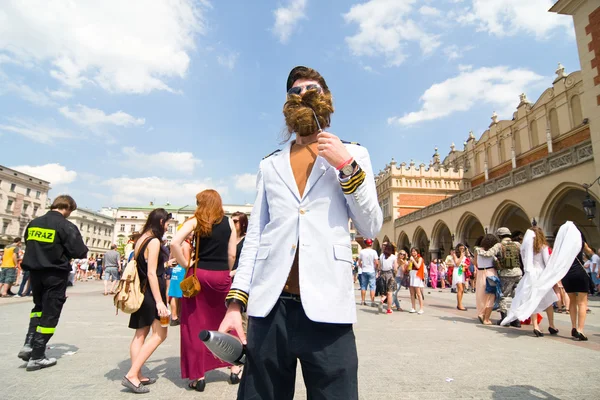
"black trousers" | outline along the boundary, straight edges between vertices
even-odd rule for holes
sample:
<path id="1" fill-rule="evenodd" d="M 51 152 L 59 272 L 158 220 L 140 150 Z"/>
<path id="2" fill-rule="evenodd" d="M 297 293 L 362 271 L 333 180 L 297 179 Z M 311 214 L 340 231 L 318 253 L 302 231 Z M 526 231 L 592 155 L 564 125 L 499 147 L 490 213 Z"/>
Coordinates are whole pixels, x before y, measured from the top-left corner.
<path id="1" fill-rule="evenodd" d="M 32 270 L 30 273 L 30 284 L 32 289 L 34 306 L 31 311 L 29 327 L 25 342 L 33 348 L 31 359 L 40 359 L 45 357 L 45 353 L 46 345 L 54 333 L 64 304 L 66 300 L 66 291 L 69 274 L 69 271 L 53 270 Z"/>
<path id="2" fill-rule="evenodd" d="M 238 393 L 238 400 L 286 400 L 294 398 L 297 360 L 300 360 L 308 400 L 358 400 L 358 384 L 357 380 L 358 360 L 354 333 L 351 324 L 332 324 L 312 322 L 306 315 L 300 302 L 292 299 L 279 299 L 270 314 L 264 318 L 249 317 L 248 332 L 247 359 Z"/>

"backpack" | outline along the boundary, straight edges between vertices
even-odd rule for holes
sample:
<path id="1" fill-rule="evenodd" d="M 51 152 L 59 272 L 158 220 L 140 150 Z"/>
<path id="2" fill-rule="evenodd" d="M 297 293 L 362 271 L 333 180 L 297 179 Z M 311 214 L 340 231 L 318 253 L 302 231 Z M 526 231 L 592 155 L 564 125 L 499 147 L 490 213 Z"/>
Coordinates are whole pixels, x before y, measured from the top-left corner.
<path id="1" fill-rule="evenodd" d="M 521 268 L 520 255 L 520 250 L 518 244 L 512 241 L 505 244 L 507 245 L 502 245 L 502 249 L 497 258 L 497 269 L 502 270 L 506 269 Z"/>
<path id="2" fill-rule="evenodd" d="M 147 282 L 144 284 L 144 288 L 141 287 L 139 272 L 138 271 L 136 258 L 134 256 L 127 264 L 121 275 L 121 277 L 116 289 L 116 293 L 114 297 L 114 304 L 117 310 L 116 313 L 120 310 L 125 313 L 131 314 L 139 310 L 144 300 L 144 294 Z M 140 253 L 143 253 L 148 243 L 151 239 L 149 239 L 140 247 Z"/>

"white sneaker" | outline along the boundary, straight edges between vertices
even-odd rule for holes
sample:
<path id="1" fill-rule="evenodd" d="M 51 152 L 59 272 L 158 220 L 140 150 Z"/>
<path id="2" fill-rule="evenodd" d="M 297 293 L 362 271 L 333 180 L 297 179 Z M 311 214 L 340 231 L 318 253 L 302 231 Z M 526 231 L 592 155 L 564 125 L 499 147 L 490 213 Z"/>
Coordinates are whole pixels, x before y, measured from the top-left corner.
<path id="1" fill-rule="evenodd" d="M 416 311 L 413 307 L 409 312 L 410 313 L 416 313 Z"/>
<path id="2" fill-rule="evenodd" d="M 424 312 L 422 309 L 418 311 L 417 314 L 422 315 Z"/>

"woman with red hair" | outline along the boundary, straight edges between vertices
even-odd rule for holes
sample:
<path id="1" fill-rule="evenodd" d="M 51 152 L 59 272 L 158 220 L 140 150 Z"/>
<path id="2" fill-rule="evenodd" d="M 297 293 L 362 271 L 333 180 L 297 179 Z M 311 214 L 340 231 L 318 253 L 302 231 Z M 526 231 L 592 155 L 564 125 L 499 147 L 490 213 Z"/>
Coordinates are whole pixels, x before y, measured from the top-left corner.
<path id="1" fill-rule="evenodd" d="M 205 391 L 205 372 L 230 365 L 215 358 L 198 337 L 199 332 L 203 330 L 217 330 L 226 312 L 225 299 L 232 282 L 230 272 L 234 264 L 236 256 L 237 235 L 233 221 L 225 216 L 220 195 L 215 190 L 205 190 L 196 196 L 197 207 L 194 217 L 185 222 L 172 241 L 171 250 L 180 265 L 187 265 L 187 260 L 182 251 L 182 244 L 190 233 L 194 233 L 197 251 L 194 257 L 197 264 L 196 275 L 201 287 L 200 293 L 191 298 L 182 297 L 180 318 L 181 336 L 181 368 L 182 378 L 190 378 L 189 387 L 197 391 Z M 232 384 L 239 383 L 239 367 L 232 367 L 230 378 Z M 191 276 L 194 272 L 194 268 L 189 268 L 185 277 Z"/>

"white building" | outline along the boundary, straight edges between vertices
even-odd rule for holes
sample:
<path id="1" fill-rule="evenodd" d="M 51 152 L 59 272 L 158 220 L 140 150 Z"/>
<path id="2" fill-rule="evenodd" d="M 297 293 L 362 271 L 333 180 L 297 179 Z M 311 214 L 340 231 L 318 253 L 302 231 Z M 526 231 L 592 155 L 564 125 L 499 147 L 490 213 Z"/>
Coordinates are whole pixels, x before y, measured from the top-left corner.
<path id="1" fill-rule="evenodd" d="M 95 257 L 100 254 L 104 254 L 108 250 L 113 242 L 112 238 L 114 233 L 115 219 L 101 213 L 82 208 L 79 208 L 72 213 L 68 219 L 78 227 L 85 243 L 89 250 L 88 257 Z"/>
<path id="2" fill-rule="evenodd" d="M 174 206 L 170 204 L 162 205 L 155 205 L 151 203 L 149 206 L 125 207 L 118 207 L 115 218 L 114 231 L 112 239 L 118 246 L 122 246 L 127 243 L 128 238 L 132 233 L 141 231 L 150 212 L 155 209 L 161 207 L 172 213 L 174 222 L 169 225 L 169 229 L 166 234 L 168 243 L 173 238 L 177 225 L 183 222 L 194 214 L 196 207 L 187 205 L 182 207 Z M 239 211 L 250 215 L 252 209 L 252 205 L 249 204 L 245 205 L 223 205 L 226 216 L 230 216 L 235 212 Z M 107 214 L 115 209 L 104 208 L 102 213 Z"/>
<path id="3" fill-rule="evenodd" d="M 4 248 L 8 244 L 16 237 L 23 237 L 25 228 L 32 219 L 41 215 L 45 212 L 48 192 L 50 189 L 50 183 L 46 181 L 11 169 L 0 165 L 0 218 L 2 224 L 0 228 L 0 248 Z"/>

